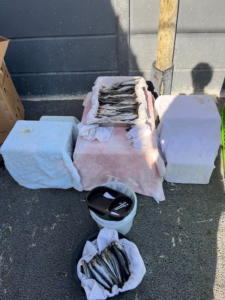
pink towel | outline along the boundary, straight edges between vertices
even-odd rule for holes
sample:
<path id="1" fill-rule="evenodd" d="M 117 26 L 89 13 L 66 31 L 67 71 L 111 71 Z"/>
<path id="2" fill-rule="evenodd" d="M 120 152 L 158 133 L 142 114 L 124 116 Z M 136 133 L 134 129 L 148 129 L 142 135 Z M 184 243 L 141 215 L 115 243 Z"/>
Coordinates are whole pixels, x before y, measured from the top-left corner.
<path id="1" fill-rule="evenodd" d="M 127 140 L 125 127 L 115 127 L 113 131 L 109 142 L 102 143 L 96 140 L 92 141 L 88 141 L 79 136 L 78 137 L 75 150 L 73 157 L 75 165 L 81 177 L 81 181 L 84 190 L 90 190 L 106 182 L 108 178 L 107 175 L 112 175 L 119 178 L 120 181 L 125 183 L 129 177 L 132 179 L 139 185 L 135 188 L 135 192 L 148 196 L 153 196 L 156 200 L 161 201 L 165 200 L 162 184 L 164 173 L 165 175 L 165 165 L 159 154 L 157 146 L 157 142 L 153 104 L 154 99 L 151 93 L 147 91 L 146 97 L 149 113 L 151 117 L 149 121 L 151 125 L 152 133 L 150 134 L 148 146 L 147 148 L 138 149 L 131 145 L 127 147 L 126 144 Z M 87 114 L 91 107 L 91 93 L 88 94 L 89 99 L 85 101 L 86 105 L 84 111 L 82 119 L 82 123 L 85 124 Z"/>

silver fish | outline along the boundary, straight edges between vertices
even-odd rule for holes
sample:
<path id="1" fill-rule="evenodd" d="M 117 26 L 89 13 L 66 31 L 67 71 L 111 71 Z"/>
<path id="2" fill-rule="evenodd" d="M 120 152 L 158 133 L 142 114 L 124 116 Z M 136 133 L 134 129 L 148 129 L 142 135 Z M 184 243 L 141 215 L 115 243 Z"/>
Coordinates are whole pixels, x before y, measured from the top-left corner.
<path id="1" fill-rule="evenodd" d="M 137 104 L 138 102 L 134 100 L 132 100 L 126 99 L 128 100 L 123 100 L 119 101 L 119 104 L 125 105 L 129 104 L 127 105 Z"/>
<path id="2" fill-rule="evenodd" d="M 135 85 L 140 81 L 141 77 L 137 77 L 132 80 L 125 81 L 114 84 L 113 87 L 117 87 L 121 85 L 123 86 L 124 85 Z"/>
<path id="3" fill-rule="evenodd" d="M 131 113 L 135 113 L 135 115 L 138 111 L 138 107 L 132 107 L 128 108 L 122 108 L 120 109 L 119 107 L 117 111 L 123 113 L 129 113 L 127 114 Z"/>
<path id="4" fill-rule="evenodd" d="M 111 289 L 110 285 L 105 281 L 99 273 L 95 270 L 90 262 L 89 261 L 88 266 L 90 269 L 94 277 L 94 278 L 100 285 L 101 286 L 110 291 Z"/>
<path id="5" fill-rule="evenodd" d="M 122 287 L 124 283 L 119 263 L 116 257 L 113 252 L 112 252 L 108 249 L 106 249 L 106 253 L 109 260 L 110 260 L 112 264 L 116 274 L 119 281 L 120 286 Z"/>
<path id="6" fill-rule="evenodd" d="M 118 280 L 117 278 L 105 262 L 100 255 L 96 254 L 95 257 L 96 260 L 98 264 L 102 266 L 103 267 L 105 271 L 107 271 L 109 275 L 115 284 L 118 285 Z"/>
<path id="7" fill-rule="evenodd" d="M 117 88 L 117 92 L 121 92 L 131 90 L 135 91 L 134 90 L 134 86 L 130 85 L 132 86 L 127 85 L 122 87 L 118 89 Z"/>
<path id="8" fill-rule="evenodd" d="M 123 112 L 125 113 L 120 113 L 120 114 L 116 116 L 112 116 L 111 118 L 113 119 L 114 118 L 118 118 L 123 119 L 124 118 L 128 118 L 128 120 L 132 118 L 136 118 L 138 116 L 135 114 L 131 113 L 127 113 Z"/>
<path id="9" fill-rule="evenodd" d="M 131 94 L 124 94 L 112 95 L 108 95 L 102 98 L 106 99 L 110 98 L 111 99 L 124 98 L 128 98 L 136 95 L 135 94 L 136 93 Z"/>
<path id="10" fill-rule="evenodd" d="M 82 260 L 82 264 L 85 275 L 87 279 L 93 279 L 93 276 L 90 269 L 89 268 L 86 262 L 87 261 Z"/>
<path id="11" fill-rule="evenodd" d="M 97 118 L 101 118 L 108 117 L 106 118 L 116 117 L 117 115 L 103 114 L 97 114 L 96 116 Z"/>
<path id="12" fill-rule="evenodd" d="M 113 286 L 114 284 L 114 283 L 109 275 L 107 271 L 104 270 L 102 266 L 97 263 L 95 259 L 93 259 L 92 258 L 91 263 L 94 268 L 105 280 L 109 285 Z"/>
<path id="13" fill-rule="evenodd" d="M 112 117 L 117 116 L 121 117 L 125 116 L 129 116 L 127 117 L 134 115 L 132 116 L 136 116 L 138 112 L 137 109 L 128 109 L 124 110 L 126 109 L 121 109 L 120 111 L 119 109 L 117 115 L 112 116 Z"/>
<path id="14" fill-rule="evenodd" d="M 99 95 L 99 96 L 103 97 L 113 95 L 117 95 L 122 93 L 126 94 L 130 94 L 134 93 L 134 88 L 129 88 L 131 87 L 127 88 L 126 90 L 121 89 L 123 88 L 116 90 L 109 90 L 101 91 Z"/>
<path id="15" fill-rule="evenodd" d="M 111 98 L 105 99 L 100 97 L 98 98 L 99 102 L 103 102 L 106 103 L 104 102 L 108 103 L 109 102 L 118 103 L 118 100 L 116 99 L 109 99 Z"/>
<path id="16" fill-rule="evenodd" d="M 110 111 L 106 112 L 100 113 L 97 113 L 98 116 L 106 116 L 111 117 L 119 115 L 118 114 L 118 112 L 114 113 L 110 113 Z"/>
<path id="17" fill-rule="evenodd" d="M 99 93 L 108 93 L 117 92 L 115 93 L 121 92 L 125 92 L 131 90 L 135 91 L 134 90 L 134 85 L 124 85 L 126 86 L 121 85 L 120 86 L 116 86 L 116 87 L 113 86 L 105 88 L 101 88 L 99 91 Z"/>
<path id="18" fill-rule="evenodd" d="M 109 104 L 113 105 L 118 104 L 118 101 L 114 101 L 110 100 L 106 101 L 102 100 L 99 99 L 100 106 L 101 105 L 105 105 Z"/>
<path id="19" fill-rule="evenodd" d="M 105 93 L 101 93 L 100 96 L 103 97 L 114 95 L 118 95 L 123 94 L 130 95 L 134 93 L 134 89 L 130 89 L 129 87 L 129 89 L 125 91 L 117 90 L 113 90 L 109 92 Z"/>
<path id="20" fill-rule="evenodd" d="M 111 110 L 115 111 L 115 110 L 132 108 L 136 108 L 140 105 L 139 104 L 131 105 L 125 105 L 119 104 L 117 105 L 103 105 L 98 109 L 101 110 Z"/>
<path id="21" fill-rule="evenodd" d="M 120 244 L 116 241 L 115 241 L 111 244 L 115 245 L 115 247 L 119 250 L 121 251 L 119 252 L 123 252 L 122 253 L 126 259 L 128 265 L 130 263 L 129 259 L 123 245 Z"/>
<path id="22" fill-rule="evenodd" d="M 109 268 L 115 277 L 117 278 L 116 272 L 115 271 L 111 262 L 108 258 L 106 254 L 105 250 L 103 250 L 100 255 L 103 260 Z"/>
<path id="23" fill-rule="evenodd" d="M 124 97 L 120 98 L 121 97 L 113 98 L 106 98 L 108 99 L 103 98 L 99 98 L 99 102 L 102 104 L 108 104 L 119 103 L 125 101 L 130 101 L 134 100 L 132 101 L 136 100 L 137 97 L 135 95 L 134 97 L 130 97 L 122 98 Z"/>
<path id="24" fill-rule="evenodd" d="M 104 115 L 105 114 L 113 116 L 113 115 L 117 115 L 118 112 L 114 110 L 106 109 L 99 110 L 101 109 L 99 109 L 97 113 L 99 115 Z"/>
<path id="25" fill-rule="evenodd" d="M 99 93 L 104 94 L 111 93 L 112 91 L 112 90 L 108 88 L 109 89 L 101 89 L 100 88 Z"/>
<path id="26" fill-rule="evenodd" d="M 128 278 L 130 275 L 129 268 L 127 262 L 125 258 L 118 248 L 113 244 L 112 243 L 112 248 L 122 268 L 122 269 Z"/>
<path id="27" fill-rule="evenodd" d="M 129 121 L 127 120 L 132 121 L 138 118 L 138 116 L 136 115 L 132 116 L 126 116 L 120 119 L 122 121 Z"/>
<path id="28" fill-rule="evenodd" d="M 141 79 L 136 79 L 135 80 L 127 81 L 120 84 L 122 85 L 136 85 L 140 80 Z"/>

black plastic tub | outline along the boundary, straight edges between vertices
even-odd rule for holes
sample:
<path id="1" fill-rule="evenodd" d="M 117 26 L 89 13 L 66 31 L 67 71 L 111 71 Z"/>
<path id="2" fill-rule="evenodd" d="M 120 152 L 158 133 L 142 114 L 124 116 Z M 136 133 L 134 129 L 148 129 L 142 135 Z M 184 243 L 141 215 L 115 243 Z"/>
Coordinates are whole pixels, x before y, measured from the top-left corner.
<path id="1" fill-rule="evenodd" d="M 92 241 L 96 239 L 99 233 L 99 231 L 96 231 L 89 235 L 80 242 L 77 248 L 73 254 L 71 264 L 71 268 L 72 278 L 76 288 L 83 292 L 85 296 L 85 292 L 78 277 L 77 272 L 77 265 L 79 261 L 82 256 L 83 249 L 87 241 Z M 117 300 L 122 298 L 123 296 L 124 295 L 128 293 L 130 291 L 125 291 L 127 292 L 120 293 L 117 295 L 113 297 L 108 298 L 108 299 Z M 120 233 L 118 233 L 119 237 L 119 239 L 126 238 L 124 239 L 130 240 L 122 234 Z"/>
<path id="2" fill-rule="evenodd" d="M 134 202 L 131 198 L 124 194 L 116 190 L 110 188 L 106 186 L 98 186 L 90 191 L 87 195 L 86 200 L 89 209 L 93 211 L 95 213 L 101 218 L 113 221 L 120 221 L 127 217 L 132 210 L 134 206 Z M 120 205 L 121 203 L 125 203 L 126 205 L 125 207 L 121 208 L 118 210 L 114 211 L 114 209 Z M 109 195 L 114 198 L 112 199 L 105 197 L 106 192 Z"/>

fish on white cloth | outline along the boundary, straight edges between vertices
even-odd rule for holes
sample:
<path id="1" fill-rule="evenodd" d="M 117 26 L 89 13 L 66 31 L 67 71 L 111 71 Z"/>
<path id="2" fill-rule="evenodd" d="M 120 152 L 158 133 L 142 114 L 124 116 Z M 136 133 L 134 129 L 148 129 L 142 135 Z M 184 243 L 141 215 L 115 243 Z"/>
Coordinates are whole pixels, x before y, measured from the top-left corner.
<path id="1" fill-rule="evenodd" d="M 119 239 L 117 231 L 113 229 L 103 228 L 99 233 L 97 239 L 92 242 L 87 241 L 83 250 L 82 258 L 79 261 L 77 267 L 77 273 L 80 280 L 81 280 L 81 284 L 85 291 L 88 300 L 103 300 L 109 297 L 115 296 L 120 292 L 124 292 L 136 288 L 141 282 L 146 272 L 146 269 L 142 258 L 136 245 L 126 239 Z M 81 271 L 82 260 L 88 262 L 93 258 L 95 254 L 103 251 L 112 241 L 116 241 L 123 245 L 127 254 L 128 258 L 130 262 L 129 269 L 131 274 L 128 280 L 122 288 L 118 288 L 115 284 L 113 287 L 111 293 L 107 290 L 101 288 L 94 279 L 86 279 L 85 275 Z"/>

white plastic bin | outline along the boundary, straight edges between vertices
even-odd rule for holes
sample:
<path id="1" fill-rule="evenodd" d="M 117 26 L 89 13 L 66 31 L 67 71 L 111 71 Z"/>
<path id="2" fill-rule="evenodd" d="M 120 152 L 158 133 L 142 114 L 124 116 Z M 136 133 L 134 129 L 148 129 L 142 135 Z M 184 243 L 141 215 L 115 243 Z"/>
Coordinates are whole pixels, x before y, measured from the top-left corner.
<path id="1" fill-rule="evenodd" d="M 136 214 L 137 208 L 137 198 L 135 193 L 130 190 L 127 189 L 125 184 L 118 182 L 117 183 L 117 187 L 113 186 L 109 186 L 109 187 L 124 193 L 125 194 L 130 197 L 134 200 L 134 206 L 132 210 L 129 215 L 122 220 L 120 221 L 111 221 L 105 220 L 97 216 L 93 211 L 89 210 L 92 218 L 95 220 L 100 230 L 101 229 L 105 227 L 106 227 L 110 229 L 114 229 L 123 234 L 127 234 L 130 230 L 133 224 L 133 221 Z M 103 184 L 103 186 L 107 186 L 107 184 Z"/>
<path id="2" fill-rule="evenodd" d="M 75 145 L 78 135 L 78 129 L 77 124 L 81 123 L 80 122 L 78 119 L 73 116 L 42 116 L 40 119 L 40 121 L 46 121 L 63 122 L 69 122 L 74 124 L 73 137 L 73 141 Z"/>

